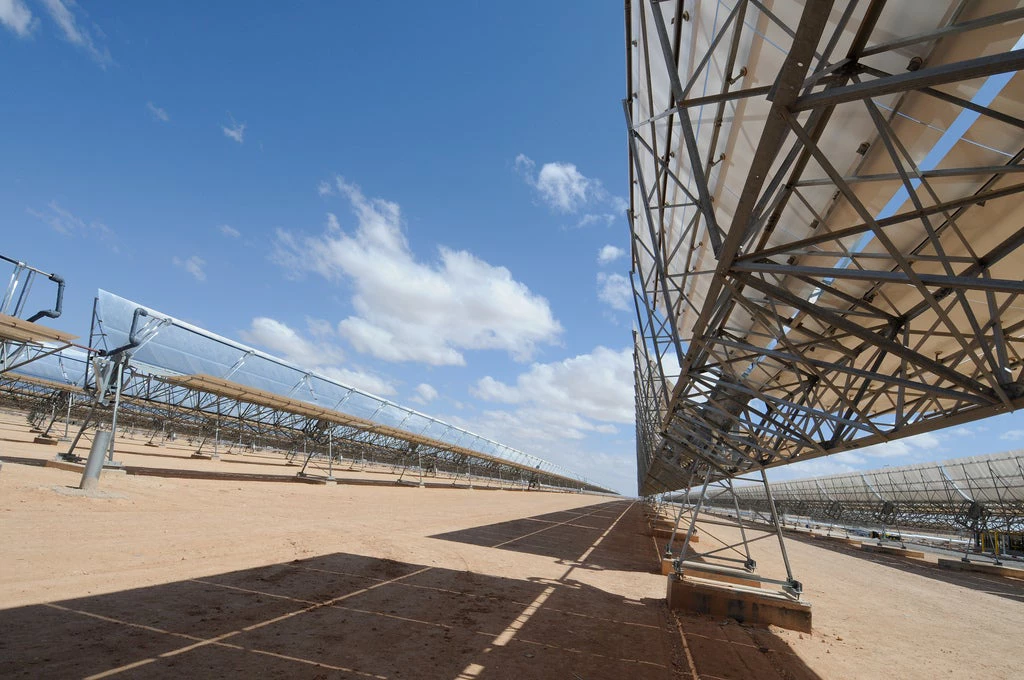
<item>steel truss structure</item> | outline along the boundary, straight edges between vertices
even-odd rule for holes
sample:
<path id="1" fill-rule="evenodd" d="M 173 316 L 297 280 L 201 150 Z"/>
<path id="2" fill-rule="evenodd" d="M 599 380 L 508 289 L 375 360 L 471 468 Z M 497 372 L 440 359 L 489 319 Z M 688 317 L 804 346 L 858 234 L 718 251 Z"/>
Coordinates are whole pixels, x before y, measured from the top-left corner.
<path id="1" fill-rule="evenodd" d="M 0 388 L 9 401 L 29 408 L 34 425 L 48 434 L 62 420 L 79 422 L 79 431 L 64 456 L 73 456 L 80 436 L 97 422 L 110 421 L 113 427 L 148 433 L 150 440 L 183 437 L 197 446 L 197 453 L 214 455 L 237 448 L 275 449 L 302 463 L 301 476 L 331 478 L 337 466 L 370 463 L 416 472 L 419 476 L 443 474 L 469 482 L 493 480 L 506 484 L 603 493 L 609 491 L 558 466 L 326 378 L 101 290 L 95 304 L 90 351 L 65 350 L 2 377 Z"/>
<path id="2" fill-rule="evenodd" d="M 675 573 L 684 574 L 689 567 L 702 572 L 713 571 L 780 588 L 779 593 L 798 600 L 802 597 L 803 584 L 795 578 L 789 561 L 782 530 L 783 526 L 764 467 L 760 468 L 755 475 L 720 475 L 707 464 L 695 459 L 690 462 L 687 471 L 686 494 L 664 494 L 648 496 L 645 501 L 654 507 L 653 512 L 658 517 L 668 503 L 675 502 L 674 526 L 662 557 L 672 560 Z M 776 539 L 785 571 L 785 580 L 756 574 L 757 564 L 751 555 L 750 544 L 767 539 Z M 734 481 L 749 482 L 752 488 L 764 489 L 766 515 L 757 515 L 768 527 L 759 522 L 745 521 L 738 505 Z M 696 542 L 692 540 L 698 530 L 698 522 L 705 533 L 719 542 L 719 546 L 706 550 L 694 549 Z M 724 526 L 737 530 L 738 538 L 716 536 L 708 527 Z M 732 499 L 735 514 L 721 513 L 721 507 L 727 498 Z M 712 508 L 712 497 L 716 502 Z"/>
<path id="3" fill-rule="evenodd" d="M 58 318 L 62 312 L 65 280 L 57 274 L 44 272 L 23 262 L 0 255 L 0 261 L 14 265 L 0 304 L 0 375 L 72 346 L 75 336 L 46 327 L 35 322 L 44 318 Z M 43 309 L 30 314 L 28 303 L 32 296 L 33 285 L 40 276 L 56 284 L 55 301 L 52 309 Z"/>
<path id="4" fill-rule="evenodd" d="M 778 512 L 810 519 L 831 526 L 880 527 L 897 527 L 949 532 L 969 532 L 973 536 L 979 532 L 998 531 L 1008 533 L 1024 532 L 1024 452 L 1014 452 L 959 458 L 936 463 L 927 463 L 774 483 L 771 489 Z M 735 487 L 734 496 L 721 493 L 709 495 L 705 503 L 721 512 L 746 511 L 762 514 L 770 512 L 769 500 L 759 485 Z"/>
<path id="5" fill-rule="evenodd" d="M 1014 3 L 971 1 L 913 3 L 878 0 L 689 0 L 626 1 L 628 90 L 624 104 L 629 140 L 633 282 L 639 331 L 635 345 L 638 483 L 641 496 L 689 487 L 694 462 L 698 484 L 900 438 L 1009 411 L 1024 406 L 1024 280 L 1024 213 L 1020 210 L 1024 151 L 1024 80 L 1013 75 L 1024 65 L 1024 12 Z"/>

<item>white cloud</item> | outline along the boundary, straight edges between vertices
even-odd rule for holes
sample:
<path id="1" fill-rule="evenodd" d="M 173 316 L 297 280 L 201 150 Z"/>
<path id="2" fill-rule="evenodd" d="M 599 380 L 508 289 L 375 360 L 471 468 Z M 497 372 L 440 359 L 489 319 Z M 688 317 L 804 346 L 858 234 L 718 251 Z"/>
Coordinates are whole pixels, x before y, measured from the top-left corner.
<path id="1" fill-rule="evenodd" d="M 476 386 L 470 390 L 476 396 L 487 401 L 507 403 L 514 404 L 519 402 L 521 398 L 515 387 L 511 387 L 489 376 L 485 376 L 477 382 Z"/>
<path id="2" fill-rule="evenodd" d="M 586 209 L 593 213 L 602 208 L 606 208 L 600 214 L 585 214 L 576 226 L 583 227 L 601 221 L 611 224 L 617 214 L 622 214 L 627 204 L 621 198 L 608 194 L 600 181 L 583 175 L 574 164 L 565 162 L 547 162 L 535 173 L 536 163 L 524 154 L 519 154 L 514 161 L 515 168 L 528 184 L 536 190 L 541 200 L 553 211 L 566 214 L 574 214 Z M 614 214 L 606 214 L 609 206 Z"/>
<path id="3" fill-rule="evenodd" d="M 608 274 L 600 271 L 597 275 L 598 289 L 598 299 L 607 304 L 613 309 L 621 311 L 628 311 L 632 309 L 632 291 L 629 280 L 624 276 L 616 273 Z"/>
<path id="4" fill-rule="evenodd" d="M 170 117 L 166 110 L 157 106 L 150 101 L 148 101 L 146 106 L 154 118 L 156 120 L 162 122 L 170 122 Z"/>
<path id="5" fill-rule="evenodd" d="M 294 330 L 285 324 L 269 317 L 257 317 L 252 321 L 249 329 L 242 331 L 240 335 L 243 341 L 262 347 L 272 354 L 280 357 L 304 369 L 311 370 L 314 366 L 337 363 L 343 360 L 344 355 L 341 349 L 325 343 L 314 343 L 307 340 Z"/>
<path id="6" fill-rule="evenodd" d="M 323 196 L 330 196 L 335 194 L 334 190 L 330 183 L 326 181 L 320 181 L 317 186 L 318 195 Z"/>
<path id="7" fill-rule="evenodd" d="M 177 257 L 171 258 L 174 265 L 183 269 L 194 277 L 198 282 L 205 282 L 206 276 L 204 269 L 206 262 L 204 259 L 196 255 L 193 255 L 183 260 Z"/>
<path id="8" fill-rule="evenodd" d="M 623 249 L 609 244 L 602 247 L 598 254 L 598 263 L 602 265 L 608 264 L 624 256 L 626 251 Z"/>
<path id="9" fill-rule="evenodd" d="M 238 238 L 241 236 L 241 232 L 227 224 L 223 224 L 218 226 L 219 232 L 223 235 L 230 238 Z"/>
<path id="10" fill-rule="evenodd" d="M 576 212 L 587 199 L 587 192 L 592 190 L 592 181 L 581 174 L 573 164 L 565 163 L 546 163 L 541 169 L 536 179 L 536 187 L 542 198 L 552 209 L 568 213 Z"/>
<path id="11" fill-rule="evenodd" d="M 539 344 L 555 343 L 562 331 L 546 299 L 531 292 L 524 284 L 515 280 L 506 268 L 489 264 L 468 252 L 439 247 L 437 261 L 418 262 L 402 231 L 399 205 L 379 199 L 367 199 L 358 188 L 337 178 L 337 190 L 348 199 L 357 219 L 357 228 L 350 233 L 342 229 L 336 216 L 329 213 L 327 228 L 321 236 L 306 236 L 279 229 L 273 259 L 288 269 L 292 277 L 311 271 L 332 282 L 348 280 L 355 286 L 352 301 L 356 314 L 339 322 L 338 331 L 358 351 L 389 361 L 416 361 L 436 365 L 465 365 L 463 350 L 497 349 L 507 351 L 517 360 L 529 360 Z"/>
<path id="12" fill-rule="evenodd" d="M 375 396 L 387 397 L 395 394 L 397 390 L 391 381 L 371 372 L 354 369 L 335 367 L 322 367 L 315 368 L 317 372 L 348 386 L 356 388 Z"/>
<path id="13" fill-rule="evenodd" d="M 611 214 L 586 214 L 576 223 L 576 228 L 585 228 L 593 224 L 603 223 L 607 226 L 609 226 L 615 221 L 615 216 Z"/>
<path id="14" fill-rule="evenodd" d="M 98 237 L 102 239 L 108 239 L 114 237 L 114 232 L 102 222 L 96 221 L 88 221 L 75 215 L 62 207 L 55 201 L 51 201 L 47 206 L 46 210 L 38 211 L 31 208 L 26 209 L 29 214 L 44 222 L 60 234 L 70 236 Z"/>
<path id="15" fill-rule="evenodd" d="M 529 409 L 512 411 L 496 410 L 484 412 L 471 419 L 449 414 L 445 419 L 452 423 L 532 454 L 592 478 L 598 483 L 614 489 L 636 491 L 636 467 L 635 450 L 632 439 L 614 438 L 614 426 L 607 424 L 595 425 L 573 414 L 554 413 L 541 409 Z"/>
<path id="16" fill-rule="evenodd" d="M 376 374 L 356 368 L 338 366 L 344 359 L 344 351 L 332 342 L 334 332 L 329 322 L 317 319 L 306 319 L 310 333 L 317 341 L 310 341 L 286 324 L 268 317 L 256 317 L 248 329 L 239 333 L 243 341 L 257 346 L 303 369 L 320 374 L 344 384 L 378 396 L 390 396 L 396 391 L 390 381 Z"/>
<path id="17" fill-rule="evenodd" d="M 0 22 L 19 37 L 27 37 L 33 30 L 36 23 L 31 12 L 22 0 L 0 0 Z"/>
<path id="18" fill-rule="evenodd" d="M 514 162 L 516 170 L 525 176 L 529 179 L 532 172 L 536 165 L 534 161 L 524 154 L 520 153 L 516 157 Z"/>
<path id="19" fill-rule="evenodd" d="M 569 414 L 600 421 L 618 423 L 632 423 L 634 418 L 632 349 L 617 351 L 599 346 L 590 353 L 547 364 L 534 363 L 528 371 L 519 375 L 514 386 L 506 384 L 489 376 L 480 379 L 472 390 L 475 396 L 488 401 L 519 405 L 550 414 L 559 420 Z"/>
<path id="20" fill-rule="evenodd" d="M 67 41 L 85 50 L 103 68 L 113 62 L 111 56 L 106 47 L 98 46 L 94 37 L 95 32 L 100 38 L 104 37 L 102 31 L 89 20 L 85 12 L 72 0 L 42 0 L 52 19 L 62 31 Z M 91 29 L 85 26 L 85 21 L 93 25 Z"/>
<path id="21" fill-rule="evenodd" d="M 775 468 L 767 471 L 769 480 L 771 483 L 852 472 L 863 468 L 864 459 L 852 452 L 846 452 Z"/>
<path id="22" fill-rule="evenodd" d="M 246 127 L 246 123 L 237 123 L 232 116 L 230 126 L 222 125 L 222 130 L 225 136 L 240 144 L 244 143 L 244 135 Z"/>
<path id="23" fill-rule="evenodd" d="M 425 383 L 421 383 L 416 388 L 414 397 L 412 397 L 412 401 L 425 405 L 437 398 L 438 394 L 437 390 L 432 386 Z"/>
<path id="24" fill-rule="evenodd" d="M 941 453 L 944 449 L 943 443 L 946 436 L 945 432 L 931 432 L 890 441 L 857 450 L 856 453 L 864 459 L 893 459 L 900 459 L 899 464 L 905 463 L 909 464 L 926 454 L 934 459 L 936 453 Z"/>
<path id="25" fill-rule="evenodd" d="M 1001 440 L 1014 441 L 1024 439 L 1024 430 L 1018 429 L 1011 429 L 1003 433 L 1000 437 Z"/>

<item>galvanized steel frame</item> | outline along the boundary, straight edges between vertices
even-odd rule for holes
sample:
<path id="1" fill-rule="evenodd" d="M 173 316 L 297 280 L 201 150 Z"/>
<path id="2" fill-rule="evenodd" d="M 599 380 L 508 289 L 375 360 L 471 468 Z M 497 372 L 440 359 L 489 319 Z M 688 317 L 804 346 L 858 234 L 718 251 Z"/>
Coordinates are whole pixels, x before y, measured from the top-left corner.
<path id="1" fill-rule="evenodd" d="M 873 40 L 885 2 L 806 1 L 798 26 L 783 26 L 790 39 L 783 66 L 771 87 L 732 88 L 743 76 L 735 60 L 746 13 L 756 12 L 780 24 L 764 2 L 737 0 L 701 61 L 705 65 L 715 50 L 724 55 L 727 76 L 719 92 L 697 98 L 679 71 L 680 45 L 689 15 L 681 0 L 626 2 L 628 71 L 632 79 L 634 38 L 640 38 L 640 72 L 657 73 L 670 84 L 670 93 L 649 93 L 650 120 L 632 120 L 634 85 L 631 80 L 626 101 L 631 185 L 632 278 L 638 325 L 635 346 L 638 487 L 642 496 L 684 488 L 688 463 L 699 459 L 720 478 L 875 444 L 1013 410 L 1024 405 L 1021 375 L 1024 323 L 1006 313 L 1024 296 L 1024 280 L 991 278 L 990 268 L 1024 252 L 1024 226 L 984 253 L 975 253 L 957 223 L 987 202 L 1019 200 L 1024 184 L 1005 181 L 1022 170 L 1023 147 L 1004 164 L 924 171 L 917 168 L 892 125 L 907 92 L 920 92 L 1019 130 L 1024 121 L 935 89 L 944 85 L 1021 69 L 1024 51 L 1012 51 L 934 67 L 914 62 L 906 73 L 885 73 L 860 62 L 864 57 L 911 44 L 931 43 L 1024 17 L 1020 8 L 962 22 L 955 11 L 944 25 L 928 33 Z M 709 174 L 722 157 L 718 129 L 726 103 L 749 98 L 767 99 L 771 104 L 745 182 L 728 225 L 713 205 Z M 864 106 L 876 128 L 871 145 L 885 150 L 897 172 L 866 176 L 836 168 L 818 145 L 838 105 Z M 780 219 L 789 201 L 806 202 L 801 190 L 826 185 L 860 215 L 861 223 L 832 231 L 828 213 L 818 213 L 818 231 L 810 236 L 779 243 Z M 863 183 L 898 179 L 909 195 L 913 209 L 878 219 L 861 204 L 856 187 Z M 690 278 L 710 273 L 693 271 L 689 259 L 697 246 L 713 249 L 715 265 L 706 294 L 696 300 L 686 295 Z M 693 210 L 691 222 L 675 230 L 667 222 L 670 188 L 684 192 Z M 701 106 L 714 106 L 716 126 L 710 141 L 701 147 L 694 136 L 690 115 Z M 974 192 L 952 197 L 930 185 L 937 177 L 987 177 Z M 928 234 L 914 248 L 899 247 L 890 236 L 909 223 Z M 827 269 L 800 263 L 810 253 L 839 253 L 850 265 Z M 959 348 L 939 358 L 920 350 L 927 337 L 950 337 Z M 697 315 L 691 342 L 684 342 L 674 321 L 686 307 Z M 882 253 L 851 251 L 848 239 L 870 233 L 882 246 Z M 916 302 L 898 308 L 887 299 L 888 285 L 916 291 Z M 865 294 L 853 296 L 840 289 L 846 279 L 874 282 Z M 954 239 L 970 252 L 969 258 L 945 254 L 941 238 Z M 730 327 L 730 316 L 741 309 L 750 315 L 754 330 Z M 846 29 L 856 33 L 845 55 L 832 53 Z M 883 111 L 872 97 L 901 93 L 891 111 Z M 658 149 L 654 126 L 667 124 L 669 145 Z M 802 283 L 819 291 L 812 299 L 794 292 L 791 283 Z M 747 379 L 752 366 L 771 377 L 759 383 Z M 685 180 L 673 170 L 676 157 L 687 159 Z M 879 367 L 896 358 L 900 369 L 886 374 Z M 921 262 L 940 266 L 941 273 L 921 272 Z M 967 298 L 984 299 L 984 317 Z M 641 25 L 633 25 L 633 6 L 638 5 Z M 809 167 L 823 168 L 825 177 L 812 176 Z M 694 242 L 699 232 L 707 235 L 708 244 Z M 661 56 L 644 46 L 659 45 Z"/>

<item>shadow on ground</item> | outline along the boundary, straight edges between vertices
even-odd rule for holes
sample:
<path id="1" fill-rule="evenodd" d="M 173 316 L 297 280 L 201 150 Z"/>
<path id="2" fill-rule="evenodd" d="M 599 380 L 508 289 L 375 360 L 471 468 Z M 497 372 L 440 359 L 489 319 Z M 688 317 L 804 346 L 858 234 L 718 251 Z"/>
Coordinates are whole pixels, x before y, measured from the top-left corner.
<path id="1" fill-rule="evenodd" d="M 658 566 L 652 542 L 643 532 L 639 506 L 621 501 L 519 521 L 517 534 L 505 523 L 456 534 L 491 548 L 523 550 L 565 561 L 568 569 L 559 581 L 507 578 L 342 553 L 153 586 L 0 611 L 0 678 L 70 677 L 159 678 L 181 677 L 344 678 L 480 680 L 614 680 L 746 678 L 817 680 L 782 640 L 768 631 L 699 617 L 673 617 L 662 598 L 631 600 L 573 579 L 586 568 L 650 571 Z"/>
<path id="2" fill-rule="evenodd" d="M 632 602 L 573 581 L 555 584 L 495 577 L 340 553 L 288 563 L 102 595 L 0 611 L 0 677 L 87 677 L 100 674 L 119 678 L 202 677 L 461 678 L 676 678 L 673 662 L 674 630 L 666 624 L 664 608 L 658 601 Z"/>
<path id="3" fill-rule="evenodd" d="M 643 520 L 639 511 L 626 513 L 615 530 L 604 538 L 599 549 L 590 554 L 583 564 L 576 562 L 612 525 L 621 514 L 630 506 L 629 502 L 617 501 L 604 503 L 434 535 L 432 538 L 543 556 L 583 568 L 652 572 L 661 568 L 652 558 L 653 550 L 650 537 L 642 536 Z"/>
<path id="4" fill-rule="evenodd" d="M 865 560 L 946 583 L 984 592 L 1018 602 L 1024 602 L 1024 580 L 1013 579 L 973 572 L 961 572 L 948 570 L 931 563 L 908 558 L 864 551 L 857 547 L 826 539 L 787 535 L 787 540 L 796 540 L 835 552 Z"/>
<path id="5" fill-rule="evenodd" d="M 679 631 L 686 643 L 687 667 L 678 677 L 688 680 L 745 680 L 749 679 L 792 680 L 822 680 L 820 676 L 808 667 L 792 650 L 787 643 L 766 628 L 743 625 L 731 620 L 719 620 L 706 616 L 675 613 Z"/>

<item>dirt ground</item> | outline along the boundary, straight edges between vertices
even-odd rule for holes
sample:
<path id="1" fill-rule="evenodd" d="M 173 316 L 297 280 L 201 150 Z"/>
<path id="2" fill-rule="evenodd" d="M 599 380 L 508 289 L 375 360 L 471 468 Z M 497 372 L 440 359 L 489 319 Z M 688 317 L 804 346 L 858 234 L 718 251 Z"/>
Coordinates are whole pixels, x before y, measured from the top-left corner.
<path id="1" fill-rule="evenodd" d="M 814 609 L 814 634 L 802 635 L 774 628 L 759 629 L 698 616 L 672 616 L 664 604 L 666 581 L 659 573 L 655 542 L 647 535 L 639 505 L 627 500 L 573 494 L 454 488 L 450 480 L 433 479 L 433 488 L 399 487 L 383 471 L 335 470 L 338 486 L 299 484 L 279 457 L 228 453 L 218 461 L 189 459 L 189 446 L 143 447 L 142 441 L 118 440 L 118 459 L 135 466 L 187 469 L 232 477 L 204 479 L 104 473 L 97 494 L 77 493 L 80 473 L 33 465 L 54 455 L 56 447 L 29 443 L 32 435 L 14 418 L 2 418 L 0 430 L 0 554 L 0 677 L 207 677 L 615 679 L 1012 677 L 1017 670 L 1024 628 L 1024 583 L 938 571 L 933 565 L 874 555 L 814 539 L 788 540 L 794 571 Z M 778 575 L 781 566 L 768 541 L 761 541 L 755 555 L 762 573 Z M 704 526 L 701 547 L 729 537 L 721 527 Z M 246 480 L 249 473 L 279 477 L 279 481 Z"/>

